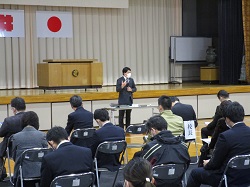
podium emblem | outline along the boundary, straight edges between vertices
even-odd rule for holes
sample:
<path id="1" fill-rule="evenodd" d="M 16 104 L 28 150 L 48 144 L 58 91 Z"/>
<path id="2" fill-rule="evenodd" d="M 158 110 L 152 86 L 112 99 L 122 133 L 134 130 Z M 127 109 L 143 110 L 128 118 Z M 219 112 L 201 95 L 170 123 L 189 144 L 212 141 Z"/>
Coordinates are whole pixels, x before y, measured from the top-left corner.
<path id="1" fill-rule="evenodd" d="M 72 71 L 72 75 L 73 77 L 77 77 L 79 75 L 79 71 L 75 69 L 75 70 Z"/>

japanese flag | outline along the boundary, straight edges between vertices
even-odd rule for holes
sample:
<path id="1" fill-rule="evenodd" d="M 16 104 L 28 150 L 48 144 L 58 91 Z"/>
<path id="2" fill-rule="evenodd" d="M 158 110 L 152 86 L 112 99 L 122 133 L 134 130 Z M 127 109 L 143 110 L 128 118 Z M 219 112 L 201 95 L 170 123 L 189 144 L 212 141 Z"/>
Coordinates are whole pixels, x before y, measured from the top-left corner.
<path id="1" fill-rule="evenodd" d="M 4 9 L 0 9 L 0 37 L 23 37 L 25 36 L 24 25 L 24 10 L 14 10 Z"/>
<path id="2" fill-rule="evenodd" d="M 51 37 L 60 38 L 58 37 L 67 38 L 72 38 L 73 34 L 72 23 L 72 13 L 70 12 L 50 11 L 37 11 L 36 14 L 37 35 L 37 37 Z"/>

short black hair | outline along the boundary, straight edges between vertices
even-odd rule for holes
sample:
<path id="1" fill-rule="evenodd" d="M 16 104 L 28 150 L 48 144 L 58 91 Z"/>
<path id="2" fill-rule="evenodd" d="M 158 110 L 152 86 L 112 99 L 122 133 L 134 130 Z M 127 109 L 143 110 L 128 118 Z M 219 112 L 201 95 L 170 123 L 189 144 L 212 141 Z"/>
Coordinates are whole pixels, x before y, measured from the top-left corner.
<path id="1" fill-rule="evenodd" d="M 153 116 L 147 120 L 146 125 L 146 127 L 147 131 L 148 131 L 153 128 L 159 131 L 166 130 L 168 125 L 167 121 L 161 116 L 160 115 L 157 115 Z"/>
<path id="2" fill-rule="evenodd" d="M 223 100 L 225 101 L 221 102 L 220 107 L 220 112 L 222 117 L 225 117 L 225 113 L 228 106 L 228 105 L 232 103 L 231 100 Z"/>
<path id="3" fill-rule="evenodd" d="M 172 96 L 170 97 L 171 101 L 171 102 L 180 101 L 179 98 L 175 97 L 176 96 Z"/>
<path id="4" fill-rule="evenodd" d="M 23 128 L 29 125 L 30 126 L 31 126 L 38 130 L 39 128 L 39 118 L 37 114 L 33 111 L 27 111 L 29 112 L 25 112 L 22 117 L 22 128 Z"/>
<path id="5" fill-rule="evenodd" d="M 122 70 L 122 72 L 123 74 L 127 72 L 127 71 L 131 71 L 132 70 L 128 67 L 124 67 Z"/>
<path id="6" fill-rule="evenodd" d="M 158 106 L 162 105 L 160 106 L 162 106 L 164 110 L 170 110 L 172 106 L 172 102 L 170 98 L 171 97 L 169 97 L 165 95 L 161 95 L 163 96 L 159 97 L 158 102 Z"/>
<path id="7" fill-rule="evenodd" d="M 78 107 L 82 106 L 82 98 L 81 97 L 77 95 L 73 95 L 70 99 L 70 103 L 72 107 Z"/>
<path id="8" fill-rule="evenodd" d="M 217 94 L 218 99 L 220 99 L 220 97 L 227 98 L 229 98 L 229 93 L 228 92 L 224 90 L 220 90 Z"/>
<path id="9" fill-rule="evenodd" d="M 46 136 L 46 140 L 49 141 L 53 141 L 58 144 L 62 141 L 64 140 L 68 140 L 68 135 L 65 129 L 59 126 L 56 126 L 52 128 L 47 132 Z"/>
<path id="10" fill-rule="evenodd" d="M 24 99 L 20 97 L 16 97 L 12 99 L 11 102 L 11 107 L 14 107 L 17 111 L 21 111 L 26 110 L 26 105 Z"/>
<path id="11" fill-rule="evenodd" d="M 94 112 L 94 118 L 95 120 L 98 119 L 103 122 L 104 122 L 110 119 L 109 116 L 109 114 L 107 110 L 103 108 L 101 109 L 96 109 Z"/>
<path id="12" fill-rule="evenodd" d="M 226 109 L 225 113 L 225 117 L 229 118 L 231 121 L 235 123 L 243 121 L 244 119 L 245 114 L 243 106 L 241 105 L 237 102 L 233 102 L 229 104 Z"/>

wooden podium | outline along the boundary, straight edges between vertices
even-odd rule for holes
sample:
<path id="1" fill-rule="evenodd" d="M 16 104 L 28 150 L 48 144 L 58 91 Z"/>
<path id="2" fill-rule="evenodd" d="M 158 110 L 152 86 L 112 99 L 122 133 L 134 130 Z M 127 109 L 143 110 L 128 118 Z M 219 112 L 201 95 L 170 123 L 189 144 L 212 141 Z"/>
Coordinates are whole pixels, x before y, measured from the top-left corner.
<path id="1" fill-rule="evenodd" d="M 103 68 L 102 63 L 98 62 L 97 63 L 97 59 L 67 59 L 63 60 L 55 59 L 42 60 L 46 63 L 41 63 L 37 64 L 37 81 L 39 88 L 48 88 L 46 89 L 53 88 L 98 88 L 102 87 L 103 81 Z"/>

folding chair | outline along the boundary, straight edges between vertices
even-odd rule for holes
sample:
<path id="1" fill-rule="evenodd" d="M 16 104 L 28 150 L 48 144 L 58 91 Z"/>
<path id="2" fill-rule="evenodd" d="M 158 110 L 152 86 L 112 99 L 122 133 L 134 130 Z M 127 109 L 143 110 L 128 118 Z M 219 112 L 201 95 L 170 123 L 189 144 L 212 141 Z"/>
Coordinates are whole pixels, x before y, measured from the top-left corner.
<path id="1" fill-rule="evenodd" d="M 184 121 L 185 137 L 185 143 L 188 143 L 188 149 L 190 146 L 191 142 L 194 142 L 195 143 L 196 157 L 196 162 L 190 163 L 191 164 L 197 164 L 199 160 L 198 149 L 197 143 L 196 140 L 195 123 L 194 120 L 189 120 L 191 121 Z"/>
<path id="2" fill-rule="evenodd" d="M 50 187 L 75 187 L 73 186 L 82 187 L 89 187 L 93 185 L 95 178 L 95 176 L 93 172 L 88 172 L 84 173 L 76 174 L 65 175 L 59 176 L 54 179 L 53 180 L 50 185 Z"/>
<path id="3" fill-rule="evenodd" d="M 86 128 L 82 129 L 77 129 L 72 132 L 70 140 L 73 144 L 80 146 L 86 147 L 90 147 L 91 141 L 94 133 L 96 129 L 94 128 Z"/>
<path id="4" fill-rule="evenodd" d="M 229 169 L 234 169 L 237 173 L 237 170 L 242 170 L 249 169 L 250 171 L 250 154 L 246 155 L 238 155 L 231 158 L 228 162 L 224 171 L 222 178 L 220 182 L 219 187 L 221 187 L 224 181 L 225 187 L 231 186 L 228 183 L 227 173 Z M 250 186 L 250 183 L 247 184 L 243 186 Z"/>
<path id="5" fill-rule="evenodd" d="M 113 155 L 119 154 L 119 163 L 121 164 L 124 159 L 124 155 L 127 145 L 126 141 L 124 140 L 120 140 L 122 141 L 106 141 L 98 145 L 94 158 L 95 171 L 96 171 L 97 186 L 100 187 L 100 181 L 98 172 L 101 172 L 110 171 L 106 168 L 99 168 L 98 166 L 98 162 L 97 158 L 99 153 L 103 153 Z M 117 169 L 115 178 L 114 179 L 112 187 L 114 187 L 116 180 L 117 177 L 120 169 L 122 169 L 122 167 L 121 167 Z"/>
<path id="6" fill-rule="evenodd" d="M 13 161 L 12 153 L 12 149 L 13 135 L 11 135 L 8 139 L 6 152 L 8 164 L 9 178 L 11 184 L 14 185 L 14 181 L 13 183 L 12 178 L 11 167 L 10 162 L 11 158 Z"/>
<path id="7" fill-rule="evenodd" d="M 145 124 L 139 124 L 137 125 L 130 125 L 126 130 L 126 134 L 129 134 L 133 135 L 137 134 L 138 136 L 138 134 L 145 135 L 147 131 L 146 126 Z M 127 146 L 127 148 L 142 148 L 144 145 L 144 143 L 128 143 Z M 128 152 L 126 149 L 126 157 L 128 163 Z M 132 142 L 132 138 L 133 140 L 132 136 L 130 136 L 131 140 L 130 142 Z"/>
<path id="8" fill-rule="evenodd" d="M 40 172 L 42 159 L 44 155 L 45 155 L 52 151 L 52 149 L 44 148 L 31 148 L 33 149 L 28 149 L 23 152 L 21 156 L 19 170 L 19 175 L 21 186 L 22 187 L 24 186 L 23 181 L 29 181 L 36 180 L 40 180 L 41 173 Z"/>
<path id="9" fill-rule="evenodd" d="M 185 183 L 183 179 L 185 175 L 186 169 L 186 165 L 184 164 L 160 164 L 162 165 L 157 165 L 152 168 L 153 172 L 153 176 L 155 179 L 157 184 L 155 185 L 160 186 L 165 186 L 169 183 L 171 186 L 171 183 L 178 183 L 178 181 L 180 181 L 183 187 L 185 186 Z"/>

